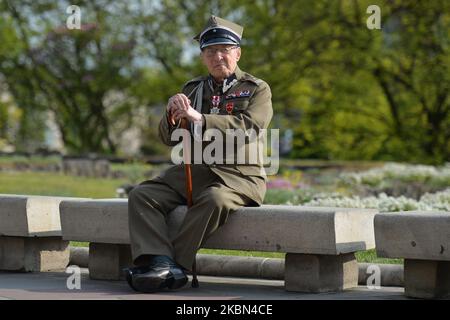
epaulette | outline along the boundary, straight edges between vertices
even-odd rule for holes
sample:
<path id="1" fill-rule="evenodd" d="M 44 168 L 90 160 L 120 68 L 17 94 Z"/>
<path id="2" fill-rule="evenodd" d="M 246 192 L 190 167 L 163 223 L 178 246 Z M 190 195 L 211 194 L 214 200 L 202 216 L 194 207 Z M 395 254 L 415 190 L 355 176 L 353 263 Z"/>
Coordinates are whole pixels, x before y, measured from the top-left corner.
<path id="1" fill-rule="evenodd" d="M 248 73 L 244 73 L 246 74 L 242 77 L 242 80 L 248 81 L 252 82 L 258 86 L 263 83 L 263 80 L 260 79 L 255 77 L 252 75 Z"/>

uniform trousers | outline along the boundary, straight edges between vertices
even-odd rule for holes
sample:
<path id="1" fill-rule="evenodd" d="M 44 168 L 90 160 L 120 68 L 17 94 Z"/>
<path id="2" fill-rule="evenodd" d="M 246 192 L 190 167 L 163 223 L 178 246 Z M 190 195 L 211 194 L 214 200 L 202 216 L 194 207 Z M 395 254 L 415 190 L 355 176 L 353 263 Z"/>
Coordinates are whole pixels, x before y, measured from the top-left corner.
<path id="1" fill-rule="evenodd" d="M 192 168 L 193 184 L 193 205 L 188 210 L 178 233 L 170 235 L 167 223 L 168 214 L 178 206 L 186 204 L 186 196 L 175 190 L 182 190 L 186 181 L 182 179 L 176 183 L 183 184 L 175 188 L 161 179 L 148 180 L 135 187 L 130 193 L 128 203 L 129 227 L 133 262 L 136 266 L 148 263 L 145 259 L 151 255 L 166 255 L 173 259 L 186 270 L 191 270 L 197 251 L 208 238 L 222 225 L 227 221 L 228 215 L 252 202 L 248 197 L 225 185 L 222 179 L 207 166 L 195 164 Z"/>

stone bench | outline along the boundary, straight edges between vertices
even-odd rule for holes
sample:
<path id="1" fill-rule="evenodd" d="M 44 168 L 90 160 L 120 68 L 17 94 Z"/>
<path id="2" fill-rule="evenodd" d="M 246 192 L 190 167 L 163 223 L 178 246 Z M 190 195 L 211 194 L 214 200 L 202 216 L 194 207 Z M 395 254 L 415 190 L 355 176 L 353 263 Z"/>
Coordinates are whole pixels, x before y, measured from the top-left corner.
<path id="1" fill-rule="evenodd" d="M 34 271 L 46 271 L 66 268 L 69 262 L 69 241 L 62 241 L 59 207 L 60 201 L 69 199 L 74 200 L 77 198 L 15 195 L 0 194 L 0 270 L 21 271 L 29 272 Z"/>
<path id="2" fill-rule="evenodd" d="M 287 291 L 316 292 L 338 291 L 357 286 L 358 280 L 358 266 L 354 253 L 360 251 L 374 248 L 373 218 L 377 210 L 336 208 L 322 208 L 274 205 L 265 205 L 261 207 L 245 207 L 230 216 L 227 223 L 213 234 L 204 244 L 202 248 L 237 250 L 280 252 L 286 253 L 285 264 L 285 287 Z M 89 242 L 89 267 L 90 277 L 94 279 L 120 279 L 122 267 L 131 265 L 131 257 L 128 224 L 127 199 L 95 200 L 79 202 L 63 201 L 60 206 L 63 239 L 68 240 Z M 180 206 L 170 213 L 168 219 L 170 233 L 177 232 L 186 212 L 186 206 Z"/>
<path id="3" fill-rule="evenodd" d="M 429 212 L 410 211 L 406 212 L 379 213 L 375 217 L 374 221 L 377 256 L 391 258 L 404 258 L 404 277 L 405 295 L 420 298 L 437 298 L 450 296 L 450 212 Z"/>

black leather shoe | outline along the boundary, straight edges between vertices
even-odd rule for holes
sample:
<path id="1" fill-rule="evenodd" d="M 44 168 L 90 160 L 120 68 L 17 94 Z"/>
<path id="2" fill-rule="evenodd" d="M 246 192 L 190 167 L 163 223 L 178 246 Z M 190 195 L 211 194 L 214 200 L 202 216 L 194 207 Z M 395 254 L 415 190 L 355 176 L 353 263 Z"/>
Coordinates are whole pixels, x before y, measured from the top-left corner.
<path id="1" fill-rule="evenodd" d="M 126 280 L 130 287 L 136 291 L 138 291 L 133 285 L 132 280 L 132 276 L 135 274 L 140 274 L 148 272 L 150 269 L 150 267 L 148 266 L 139 266 L 141 267 L 127 268 L 123 269 L 123 271 L 125 275 Z"/>
<path id="2" fill-rule="evenodd" d="M 169 289 L 174 290 L 178 289 L 187 284 L 188 278 L 184 272 L 183 269 L 177 265 L 175 266 L 170 268 L 170 274 L 166 281 Z"/>
<path id="3" fill-rule="evenodd" d="M 183 270 L 170 258 L 166 256 L 154 256 L 146 272 L 145 269 L 141 269 L 141 273 L 131 273 L 131 282 L 130 286 L 135 290 L 147 293 L 153 293 L 161 290 L 165 288 L 176 289 L 183 287 L 187 283 L 188 279 Z"/>
<path id="4" fill-rule="evenodd" d="M 131 286 L 137 291 L 148 293 L 153 293 L 162 290 L 167 287 L 167 278 L 170 272 L 168 268 L 153 267 L 149 269 L 149 271 L 144 273 L 138 274 L 133 274 L 131 277 Z"/>

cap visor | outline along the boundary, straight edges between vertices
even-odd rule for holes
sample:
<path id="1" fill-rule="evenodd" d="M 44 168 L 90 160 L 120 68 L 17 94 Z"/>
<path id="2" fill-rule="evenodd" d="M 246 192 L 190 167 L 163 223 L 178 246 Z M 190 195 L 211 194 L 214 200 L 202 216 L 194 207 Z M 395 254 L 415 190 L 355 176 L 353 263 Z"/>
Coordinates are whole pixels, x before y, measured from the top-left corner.
<path id="1" fill-rule="evenodd" d="M 239 44 L 232 40 L 227 38 L 215 38 L 210 40 L 209 40 L 202 44 L 200 48 L 202 49 L 209 46 L 223 44 L 239 45 Z"/>

